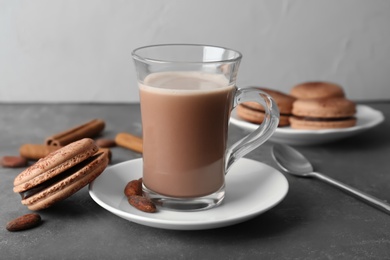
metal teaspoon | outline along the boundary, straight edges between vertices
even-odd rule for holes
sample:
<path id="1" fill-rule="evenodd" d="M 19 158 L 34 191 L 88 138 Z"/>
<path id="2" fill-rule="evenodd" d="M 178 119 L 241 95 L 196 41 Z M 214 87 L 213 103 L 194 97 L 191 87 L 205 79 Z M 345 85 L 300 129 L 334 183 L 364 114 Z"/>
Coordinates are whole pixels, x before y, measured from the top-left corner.
<path id="1" fill-rule="evenodd" d="M 287 145 L 277 144 L 273 146 L 271 154 L 273 158 L 280 168 L 286 172 L 296 176 L 305 177 L 311 177 L 319 179 L 338 188 L 351 194 L 375 207 L 384 211 L 390 215 L 390 205 L 385 202 L 381 200 L 338 181 L 322 174 L 317 172 L 314 172 L 313 167 L 309 161 L 300 153 L 298 151 Z"/>

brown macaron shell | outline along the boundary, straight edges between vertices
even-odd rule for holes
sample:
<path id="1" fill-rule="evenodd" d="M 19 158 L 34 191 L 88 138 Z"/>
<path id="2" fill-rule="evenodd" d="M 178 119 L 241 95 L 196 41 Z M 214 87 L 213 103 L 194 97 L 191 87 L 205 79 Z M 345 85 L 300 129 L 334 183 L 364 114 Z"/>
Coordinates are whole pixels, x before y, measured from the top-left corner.
<path id="1" fill-rule="evenodd" d="M 274 100 L 276 102 L 280 112 L 279 126 L 285 126 L 289 125 L 289 118 L 291 115 L 292 105 L 296 99 L 289 95 L 283 93 L 279 91 L 266 88 L 257 88 L 260 90 L 270 95 Z M 245 102 L 237 106 L 237 115 L 243 119 L 250 122 L 259 124 L 263 122 L 264 118 L 264 108 L 260 103 L 249 101 L 251 102 Z"/>
<path id="2" fill-rule="evenodd" d="M 19 174 L 14 181 L 14 192 L 22 192 L 32 188 L 50 179 L 68 169 L 88 158 L 97 152 L 98 148 L 93 140 L 88 138 L 85 138 L 78 141 L 74 142 L 51 153 L 45 157 L 39 160 L 34 164 Z"/>
<path id="3" fill-rule="evenodd" d="M 293 87 L 290 91 L 290 95 L 298 99 L 309 99 L 326 98 L 341 97 L 345 97 L 344 91 L 340 85 L 334 83 L 322 81 L 314 81 L 312 82 L 307 82 L 299 84 Z"/>
<path id="4" fill-rule="evenodd" d="M 26 205 L 31 210 L 38 211 L 47 208 L 58 202 L 67 198 L 72 195 L 92 181 L 102 173 L 108 164 L 108 156 L 106 152 L 99 152 L 91 157 L 63 173 L 67 176 L 63 179 L 30 197 L 22 200 L 22 204 Z M 70 171 L 70 175 L 66 173 Z"/>
<path id="5" fill-rule="evenodd" d="M 237 114 L 238 116 L 246 121 L 257 124 L 261 124 L 264 120 L 265 114 L 265 112 L 260 110 L 254 109 L 244 104 L 241 104 L 237 106 Z M 280 114 L 280 117 L 278 126 L 286 126 L 290 124 L 289 121 L 290 116 Z"/>
<path id="6" fill-rule="evenodd" d="M 317 129 L 338 128 L 344 128 L 356 125 L 356 119 L 354 116 L 356 112 L 356 107 L 355 103 L 344 98 L 331 98 L 329 99 L 318 99 L 298 100 L 294 102 L 292 113 L 294 114 L 290 119 L 291 128 L 300 129 L 309 129 L 313 130 Z"/>
<path id="7" fill-rule="evenodd" d="M 337 121 L 314 121 L 300 120 L 293 117 L 291 117 L 290 120 L 290 124 L 291 128 L 295 129 L 306 130 L 313 130 L 330 129 L 345 128 L 352 127 L 356 125 L 356 120 L 357 119 L 353 118 L 347 120 Z"/>

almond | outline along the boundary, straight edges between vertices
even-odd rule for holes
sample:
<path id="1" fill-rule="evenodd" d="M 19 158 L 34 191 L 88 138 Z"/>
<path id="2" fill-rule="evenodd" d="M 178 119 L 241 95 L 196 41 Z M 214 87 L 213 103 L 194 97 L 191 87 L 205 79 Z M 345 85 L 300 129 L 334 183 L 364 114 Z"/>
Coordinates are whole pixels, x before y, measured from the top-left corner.
<path id="1" fill-rule="evenodd" d="M 27 166 L 28 162 L 29 161 L 25 158 L 21 156 L 3 156 L 1 159 L 0 163 L 3 167 L 14 168 L 24 167 Z"/>
<path id="2" fill-rule="evenodd" d="M 16 231 L 20 231 L 32 228 L 38 226 L 41 222 L 41 218 L 39 214 L 35 213 L 31 213 L 19 217 L 7 223 L 6 228 L 7 230 L 12 232 Z"/>
<path id="3" fill-rule="evenodd" d="M 129 198 L 131 196 L 136 195 L 141 196 L 142 194 L 142 179 L 138 179 L 140 180 L 133 180 L 129 182 L 128 183 L 125 188 L 124 190 L 124 194 Z"/>
<path id="4" fill-rule="evenodd" d="M 128 199 L 129 204 L 136 208 L 136 209 L 149 213 L 153 213 L 157 211 L 157 209 L 155 205 L 149 198 L 137 195 L 132 195 L 134 196 L 130 196 Z"/>

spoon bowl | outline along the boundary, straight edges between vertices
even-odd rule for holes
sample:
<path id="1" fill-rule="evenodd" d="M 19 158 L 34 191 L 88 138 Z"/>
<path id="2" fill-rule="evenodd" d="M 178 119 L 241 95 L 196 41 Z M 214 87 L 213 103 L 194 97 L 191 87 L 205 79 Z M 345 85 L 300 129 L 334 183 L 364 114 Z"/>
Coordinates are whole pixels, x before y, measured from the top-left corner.
<path id="1" fill-rule="evenodd" d="M 363 192 L 357 189 L 342 183 L 323 174 L 313 171 L 313 167 L 309 161 L 300 153 L 298 151 L 287 145 L 277 144 L 273 146 L 271 153 L 273 158 L 279 167 L 284 171 L 293 175 L 303 177 L 313 177 L 323 181 L 340 189 L 353 195 L 358 198 L 383 211 L 390 214 L 390 205 L 383 201 L 377 198 Z"/>
<path id="2" fill-rule="evenodd" d="M 305 177 L 310 176 L 314 169 L 310 162 L 300 153 L 295 150 L 289 146 L 280 144 L 273 146 L 272 154 L 273 158 L 280 168 L 289 173 L 295 175 Z"/>

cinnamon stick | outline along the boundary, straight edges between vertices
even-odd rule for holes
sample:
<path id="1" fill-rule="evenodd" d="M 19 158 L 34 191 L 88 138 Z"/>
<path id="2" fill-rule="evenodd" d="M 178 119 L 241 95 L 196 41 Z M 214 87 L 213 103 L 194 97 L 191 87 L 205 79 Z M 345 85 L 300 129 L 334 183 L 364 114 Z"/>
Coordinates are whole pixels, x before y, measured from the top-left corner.
<path id="1" fill-rule="evenodd" d="M 86 123 L 56 134 L 49 137 L 45 140 L 46 145 L 55 146 L 64 146 L 68 144 L 83 138 L 91 138 L 96 136 L 104 130 L 105 124 L 104 120 L 98 119 L 93 120 Z"/>
<path id="2" fill-rule="evenodd" d="M 141 138 L 128 133 L 122 132 L 123 133 L 118 133 L 115 138 L 115 141 L 117 145 L 140 153 L 144 152 L 143 151 L 143 142 Z"/>
<path id="3" fill-rule="evenodd" d="M 43 144 L 24 144 L 19 148 L 19 152 L 22 157 L 32 160 L 38 160 L 46 156 L 50 153 L 62 147 L 60 146 L 50 146 Z"/>
<path id="4" fill-rule="evenodd" d="M 38 160 L 47 156 L 48 154 L 61 148 L 61 146 L 51 146 L 43 144 L 23 144 L 19 149 L 20 156 L 27 159 L 32 160 Z M 98 152 L 96 153 L 103 152 L 107 153 L 109 160 L 111 161 L 112 154 L 110 149 L 108 148 L 99 148 Z"/>

